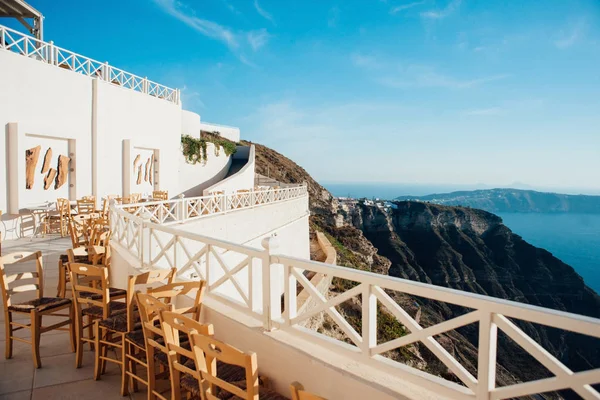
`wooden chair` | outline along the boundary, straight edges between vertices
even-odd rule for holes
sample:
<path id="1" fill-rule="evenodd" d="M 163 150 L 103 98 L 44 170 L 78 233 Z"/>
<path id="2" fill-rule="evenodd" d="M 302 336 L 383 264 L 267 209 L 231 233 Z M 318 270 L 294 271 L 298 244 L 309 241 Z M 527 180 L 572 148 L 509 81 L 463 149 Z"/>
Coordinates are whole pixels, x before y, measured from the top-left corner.
<path id="1" fill-rule="evenodd" d="M 92 328 L 100 319 L 107 319 L 118 314 L 127 313 L 127 303 L 116 301 L 116 297 L 122 298 L 122 296 L 112 296 L 111 292 L 116 293 L 109 287 L 108 276 L 108 269 L 101 265 L 92 265 L 80 263 L 69 263 L 70 275 L 74 303 L 75 307 L 76 335 L 76 368 L 82 367 L 83 347 L 84 343 L 94 344 L 98 350 L 98 337 L 94 335 Z M 84 337 L 84 331 L 87 327 L 88 332 L 88 336 Z M 84 317 L 87 317 L 87 324 L 84 324 Z M 95 365 L 96 370 L 100 365 Z"/>
<path id="2" fill-rule="evenodd" d="M 149 398 L 153 399 L 157 397 L 163 400 L 167 400 L 162 391 L 158 389 L 157 378 L 165 378 L 169 381 L 169 375 L 156 374 L 157 365 L 163 369 L 168 367 L 167 349 L 164 344 L 163 332 L 158 324 L 160 312 L 166 310 L 175 312 L 181 315 L 188 314 L 195 321 L 199 320 L 205 284 L 204 280 L 192 282 L 178 282 L 169 284 L 156 288 L 148 289 L 148 294 L 137 293 L 137 303 L 142 323 L 143 337 L 141 343 L 139 336 L 134 339 L 145 346 L 147 364 L 146 369 L 147 381 L 139 380 L 148 386 Z M 196 294 L 192 305 L 176 308 L 173 303 L 177 302 L 178 297 L 191 295 L 195 290 Z"/>
<path id="3" fill-rule="evenodd" d="M 91 233 L 92 239 L 90 240 L 85 232 L 85 229 L 73 221 L 70 221 L 71 229 L 71 238 L 73 245 L 73 249 L 69 249 L 66 253 L 59 256 L 58 267 L 59 272 L 57 290 L 57 297 L 66 297 L 67 289 L 67 285 L 70 281 L 70 273 L 68 267 L 68 263 L 72 262 L 83 263 L 94 265 L 103 265 L 108 268 L 110 265 L 110 249 L 109 245 L 110 231 L 105 231 L 101 233 Z"/>
<path id="4" fill-rule="evenodd" d="M 56 213 L 45 216 L 42 221 L 43 227 L 43 234 L 55 232 L 59 232 L 63 238 L 68 235 L 69 230 L 69 226 L 68 226 L 71 214 L 70 203 L 68 199 L 58 198 L 56 204 Z"/>
<path id="5" fill-rule="evenodd" d="M 132 193 L 131 192 L 130 197 L 131 204 L 139 203 L 142 197 L 142 194 L 140 193 Z"/>
<path id="6" fill-rule="evenodd" d="M 96 211 L 96 207 L 95 200 L 91 200 L 83 198 L 84 199 L 77 200 L 77 212 L 79 215 L 88 214 L 94 213 Z"/>
<path id="7" fill-rule="evenodd" d="M 153 190 L 152 195 L 153 200 L 168 200 L 168 192 L 166 191 L 154 191 Z"/>
<path id="8" fill-rule="evenodd" d="M 120 365 L 122 374 L 121 385 L 121 395 L 128 395 L 129 377 L 136 374 L 127 372 L 135 371 L 135 364 L 131 365 L 129 369 L 125 367 L 133 361 L 138 364 L 145 364 L 139 355 L 140 351 L 146 352 L 144 347 L 137 350 L 128 346 L 136 343 L 127 340 L 127 334 L 141 329 L 139 314 L 134 306 L 134 296 L 136 289 L 139 285 L 150 285 L 167 279 L 170 283 L 176 273 L 176 269 L 150 271 L 134 276 L 129 276 L 126 299 L 126 312 L 95 321 L 95 373 L 94 378 L 98 380 L 105 369 L 106 360 Z M 111 358 L 107 356 L 109 348 L 122 351 L 119 358 Z"/>
<path id="9" fill-rule="evenodd" d="M 258 400 L 259 398 L 267 400 L 289 400 L 284 396 L 266 387 L 260 385 L 256 353 L 247 353 L 207 335 L 203 335 L 199 332 L 193 332 L 190 336 L 196 369 L 198 373 L 195 378 L 200 378 L 196 384 L 200 387 L 200 398 L 208 400 L 215 400 L 232 397 L 247 400 Z M 224 365 L 229 368 L 240 367 L 244 370 L 244 379 L 236 382 L 227 381 L 221 377 L 219 371 Z M 181 385 L 184 386 L 185 376 L 181 381 Z M 163 311 L 163 326 L 166 315 Z M 232 396 L 227 397 L 227 393 Z"/>
<path id="10" fill-rule="evenodd" d="M 211 336 L 215 333 L 212 324 L 204 324 L 171 311 L 160 311 L 160 319 L 165 345 L 167 350 L 171 384 L 171 400 L 180 400 L 182 389 L 187 392 L 187 398 L 193 397 L 198 398 L 202 397 L 199 385 L 202 379 L 194 361 L 194 356 L 190 344 L 190 336 L 194 333 L 200 333 L 207 336 Z M 239 375 L 238 378 L 244 377 Z"/>
<path id="11" fill-rule="evenodd" d="M 292 400 L 327 400 L 327 399 L 310 393 L 304 390 L 303 386 L 301 384 L 297 382 L 293 382 L 290 386 L 291 391 L 292 395 Z"/>
<path id="12" fill-rule="evenodd" d="M 41 334 L 53 330 L 62 330 L 70 332 L 72 352 L 75 350 L 73 307 L 70 299 L 47 297 L 43 297 L 44 277 L 42 253 L 39 251 L 34 253 L 28 252 L 13 253 L 0 257 L 0 281 L 4 308 L 6 336 L 5 359 L 12 359 L 13 340 L 20 341 L 31 345 L 35 368 L 41 368 L 41 361 L 39 349 Z M 46 327 L 42 326 L 42 320 L 43 316 L 59 316 L 66 317 L 65 320 Z M 24 302 L 13 302 L 13 296 L 35 291 L 35 298 Z M 31 329 L 31 340 L 27 340 L 13 336 L 13 332 L 21 329 Z M 13 322 L 13 313 L 30 315 L 30 324 Z M 22 264 L 29 261 L 35 261 L 36 266 L 35 271 L 23 271 Z M 16 270 L 11 273 L 7 273 L 7 268 Z M 65 309 L 67 314 L 57 313 Z M 61 328 L 68 324 L 69 328 Z"/>
<path id="13" fill-rule="evenodd" d="M 89 196 L 84 196 L 83 195 L 82 200 L 95 203 L 94 204 L 94 211 L 96 211 L 97 210 L 96 205 L 97 207 L 97 203 L 96 196 L 92 195 L 87 195 Z"/>

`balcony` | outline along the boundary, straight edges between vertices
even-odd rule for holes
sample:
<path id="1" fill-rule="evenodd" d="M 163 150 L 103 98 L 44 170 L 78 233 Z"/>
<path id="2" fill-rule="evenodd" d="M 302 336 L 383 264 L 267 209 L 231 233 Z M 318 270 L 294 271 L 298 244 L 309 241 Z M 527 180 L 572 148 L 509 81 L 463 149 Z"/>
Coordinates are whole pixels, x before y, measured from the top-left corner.
<path id="1" fill-rule="evenodd" d="M 121 288 L 127 275 L 153 269 L 177 268 L 179 280 L 206 280 L 207 286 L 202 319 L 214 325 L 216 337 L 243 350 L 257 352 L 260 372 L 271 379 L 276 390 L 287 395 L 291 381 L 299 381 L 309 390 L 328 399 L 496 399 L 521 397 L 567 389 L 584 399 L 597 399 L 600 395 L 592 386 L 600 382 L 600 368 L 572 371 L 524 331 L 522 322 L 547 326 L 594 340 L 600 339 L 600 320 L 543 308 L 351 269 L 330 264 L 334 256 L 321 235 L 319 242 L 325 262 L 310 261 L 280 253 L 278 237 L 263 238 L 261 246 L 245 245 L 223 239 L 190 232 L 185 226 L 205 223 L 212 218 L 239 218 L 255 209 L 271 210 L 307 200 L 306 187 L 301 186 L 285 189 L 111 206 L 111 221 L 113 257 L 111 270 L 113 283 Z M 2 360 L 0 393 L 13 392 L 8 398 L 44 398 L 85 397 L 119 398 L 119 372 L 116 368 L 95 382 L 86 360 L 83 369 L 76 370 L 66 334 L 42 337 L 43 368 L 34 371 L 27 348 L 17 344 L 14 360 Z M 507 336 L 550 372 L 553 376 L 520 383 L 497 385 L 497 342 Z M 464 308 L 462 316 L 427 326 L 419 316 L 409 312 L 401 300 L 404 294 Z M 466 365 L 438 339 L 440 335 L 471 325 L 478 331 L 477 366 Z M 437 374 L 389 357 L 390 351 L 420 342 L 448 369 Z M 46 266 L 46 291 L 54 291 L 56 255 L 69 245 L 66 240 L 12 241 L 9 249 L 43 249 Z M 382 308 L 407 330 L 396 338 L 377 338 Z M 320 315 L 336 326 L 337 335 L 317 330 L 310 321 Z M 340 312 L 338 306 L 352 300 L 358 318 Z M 332 283 L 333 292 L 319 283 L 325 280 Z M 142 390 L 130 397 L 145 397 Z"/>

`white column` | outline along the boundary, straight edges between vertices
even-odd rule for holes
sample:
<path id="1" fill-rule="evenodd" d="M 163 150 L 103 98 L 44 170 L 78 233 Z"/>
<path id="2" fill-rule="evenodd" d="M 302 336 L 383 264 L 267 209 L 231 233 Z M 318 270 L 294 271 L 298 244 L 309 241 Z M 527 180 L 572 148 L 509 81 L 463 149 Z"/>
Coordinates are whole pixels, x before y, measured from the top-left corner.
<path id="1" fill-rule="evenodd" d="M 8 214 L 19 214 L 19 182 L 24 178 L 24 174 L 19 174 L 19 166 L 18 125 L 17 123 L 8 123 L 6 128 L 7 130 L 7 148 L 6 146 L 7 166 L 8 206 Z"/>
<path id="2" fill-rule="evenodd" d="M 123 142 L 123 148 L 122 181 L 122 196 L 126 197 L 130 195 L 131 179 L 131 140 L 126 138 Z"/>

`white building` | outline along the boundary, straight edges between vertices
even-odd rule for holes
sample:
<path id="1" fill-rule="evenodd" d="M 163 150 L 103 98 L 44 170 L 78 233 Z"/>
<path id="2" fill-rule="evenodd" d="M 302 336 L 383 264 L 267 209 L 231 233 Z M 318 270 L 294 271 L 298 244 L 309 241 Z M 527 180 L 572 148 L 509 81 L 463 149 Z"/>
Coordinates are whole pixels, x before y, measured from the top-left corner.
<path id="1" fill-rule="evenodd" d="M 178 268 L 178 279 L 205 279 L 208 287 L 202 318 L 215 326 L 215 336 L 242 349 L 258 353 L 261 373 L 270 377 L 276 390 L 287 394 L 290 382 L 301 381 L 307 389 L 328 399 L 498 399 L 570 387 L 589 400 L 600 396 L 590 385 L 600 382 L 600 369 L 572 373 L 509 320 L 528 320 L 600 339 L 600 320 L 370 273 L 309 260 L 308 194 L 305 185 L 258 191 L 254 186 L 254 148 L 239 148 L 234 156 L 216 155 L 211 147 L 206 164 L 186 164 L 181 152 L 181 134 L 199 135 L 203 129 L 238 142 L 240 129 L 202 123 L 199 115 L 183 110 L 179 91 L 4 27 L 0 25 L 0 123 L 3 127 L 0 154 L 7 167 L 0 172 L 2 231 L 3 240 L 30 234 L 22 220 L 31 214 L 29 209 L 62 197 L 72 200 L 91 194 L 98 197 L 167 190 L 172 200 L 111 207 L 112 250 L 111 285 L 124 287 L 128 275 L 144 269 Z M 501 387 L 495 386 L 496 344 L 498 327 L 555 374 L 555 378 Z M 387 294 L 391 290 L 466 307 L 473 312 L 430 327 L 423 327 Z M 480 325 L 479 366 L 476 377 L 438 343 L 434 336 L 473 323 Z M 461 382 L 450 381 L 384 357 L 386 352 L 420 340 Z M 377 337 L 378 307 L 384 307 L 412 333 L 381 344 Z M 50 148 L 49 166 L 57 166 L 59 156 L 70 158 L 65 182 L 56 189 L 57 184 L 44 185 L 43 161 Z M 328 314 L 349 340 L 336 340 L 306 326 L 307 320 L 321 313 Z M 361 330 L 357 332 L 335 306 L 360 295 Z M 332 277 L 357 283 L 344 293 L 330 299 L 328 289 Z M 40 146 L 38 163 L 27 174 L 26 152 Z M 140 159 L 151 177 L 140 178 Z M 304 271 L 313 271 L 319 280 L 305 278 Z M 304 289 L 302 303 L 297 288 L 299 283 Z M 319 242 L 327 254 L 332 250 Z"/>

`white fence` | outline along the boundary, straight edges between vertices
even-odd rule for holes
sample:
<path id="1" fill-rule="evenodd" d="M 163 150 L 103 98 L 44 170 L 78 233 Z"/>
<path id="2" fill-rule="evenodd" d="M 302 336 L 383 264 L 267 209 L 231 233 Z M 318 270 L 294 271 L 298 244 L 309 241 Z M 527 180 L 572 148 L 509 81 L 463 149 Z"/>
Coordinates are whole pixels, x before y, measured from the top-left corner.
<path id="1" fill-rule="evenodd" d="M 126 211 L 127 206 L 113 206 L 111 210 L 112 238 L 138 258 L 143 266 L 153 268 L 177 267 L 180 277 L 206 280 L 209 294 L 263 321 L 264 329 L 278 328 L 334 348 L 359 362 L 399 375 L 404 379 L 434 390 L 447 397 L 459 399 L 503 399 L 570 388 L 584 399 L 599 399 L 600 395 L 591 385 L 600 383 L 600 368 L 574 372 L 530 337 L 511 320 L 526 321 L 600 339 L 600 320 L 587 317 L 367 272 L 275 254 L 269 239 L 263 242 L 264 250 L 248 247 L 182 231 L 173 227 L 146 221 Z M 498 328 L 555 376 L 496 388 L 496 364 Z M 473 311 L 430 327 L 423 327 L 393 299 L 393 293 L 407 294 L 464 307 Z M 479 324 L 478 367 L 475 377 L 433 337 L 473 323 Z M 418 342 L 423 343 L 463 384 L 451 382 L 384 357 L 383 353 Z M 301 326 L 302 322 L 324 311 L 350 340 L 351 344 L 337 340 Z M 354 283 L 346 291 L 329 298 L 325 296 L 303 275 L 306 270 Z M 382 343 L 378 341 L 378 306 L 384 308 L 411 333 Z M 361 328 L 359 332 L 335 307 L 341 304 L 361 296 Z M 297 283 L 319 304 L 299 314 L 297 303 Z M 165 201 L 160 207 L 173 218 L 188 209 L 184 200 Z M 231 204 L 232 199 L 219 198 L 205 206 L 214 213 L 223 212 L 217 205 Z M 283 311 L 281 301 L 282 292 L 284 296 Z"/>
<path id="2" fill-rule="evenodd" d="M 165 201 L 154 201 L 123 206 L 133 215 L 143 217 L 154 223 L 165 224 L 194 220 L 209 215 L 221 214 L 227 212 L 280 202 L 306 196 L 308 192 L 306 186 L 296 186 L 287 188 L 246 191 L 230 194 L 223 194 L 186 198 L 182 197 Z"/>
<path id="3" fill-rule="evenodd" d="M 92 77 L 96 77 L 112 84 L 140 92 L 178 104 L 180 100 L 180 94 L 178 89 L 173 89 L 114 67 L 59 47 L 50 42 L 41 41 L 34 37 L 22 33 L 4 26 L 0 25 L 0 48 L 62 68 Z"/>

